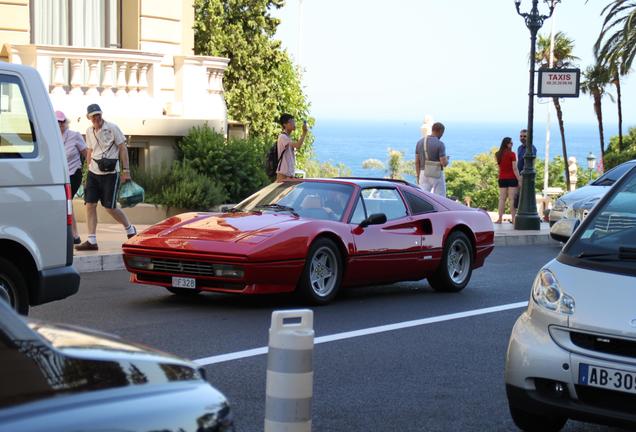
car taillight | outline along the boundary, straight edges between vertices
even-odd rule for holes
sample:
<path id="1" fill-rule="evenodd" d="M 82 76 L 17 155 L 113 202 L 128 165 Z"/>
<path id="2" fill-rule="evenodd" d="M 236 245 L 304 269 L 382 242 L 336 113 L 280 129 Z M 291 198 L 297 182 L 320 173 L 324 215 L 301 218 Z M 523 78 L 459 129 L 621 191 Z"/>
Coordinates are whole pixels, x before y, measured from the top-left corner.
<path id="1" fill-rule="evenodd" d="M 72 225 L 72 216 L 73 208 L 71 192 L 71 185 L 67 183 L 66 185 L 65 183 L 65 188 L 67 204 L 67 225 Z"/>

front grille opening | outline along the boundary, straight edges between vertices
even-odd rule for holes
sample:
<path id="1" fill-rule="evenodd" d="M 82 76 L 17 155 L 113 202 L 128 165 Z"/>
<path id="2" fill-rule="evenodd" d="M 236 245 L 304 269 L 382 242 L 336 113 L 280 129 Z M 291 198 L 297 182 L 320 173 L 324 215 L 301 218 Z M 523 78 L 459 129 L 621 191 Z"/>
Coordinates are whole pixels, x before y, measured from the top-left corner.
<path id="1" fill-rule="evenodd" d="M 636 406 L 636 395 L 622 392 L 603 389 L 580 385 L 576 385 L 575 387 L 579 400 L 584 403 L 601 408 L 633 414 Z"/>
<path id="2" fill-rule="evenodd" d="M 636 358 L 636 341 L 610 337 L 577 332 L 570 332 L 570 338 L 573 344 L 581 348 L 597 352 L 627 357 Z"/>
<path id="3" fill-rule="evenodd" d="M 242 291 L 245 287 L 245 285 L 241 283 L 236 283 L 212 280 L 200 279 L 196 278 L 196 285 L 198 289 L 218 289 L 238 291 Z M 167 285 L 172 285 L 172 277 L 170 276 L 142 273 L 137 273 L 137 280 L 140 282 L 155 283 L 159 283 Z"/>

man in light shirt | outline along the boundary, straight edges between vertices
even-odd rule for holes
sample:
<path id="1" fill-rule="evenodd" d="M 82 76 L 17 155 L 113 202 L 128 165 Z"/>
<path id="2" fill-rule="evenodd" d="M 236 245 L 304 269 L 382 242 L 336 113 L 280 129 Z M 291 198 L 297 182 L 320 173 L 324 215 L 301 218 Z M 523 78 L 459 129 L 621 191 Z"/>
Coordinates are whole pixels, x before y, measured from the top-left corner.
<path id="1" fill-rule="evenodd" d="M 446 197 L 446 190 L 444 169 L 448 164 L 448 157 L 446 154 L 445 144 L 441 141 L 445 128 L 442 123 L 437 122 L 433 124 L 431 134 L 417 142 L 415 152 L 415 162 L 416 176 L 418 183 L 425 191 L 440 195 Z M 440 165 L 441 172 L 439 177 L 429 177 L 425 175 L 425 168 L 426 160 Z"/>
<path id="2" fill-rule="evenodd" d="M 90 104 L 87 109 L 87 116 L 93 125 L 86 130 L 86 140 L 88 148 L 87 160 L 89 169 L 85 186 L 85 198 L 88 232 L 88 240 L 75 247 L 77 251 L 95 251 L 99 249 L 96 238 L 97 218 L 97 206 L 98 200 L 109 214 L 124 227 L 127 237 L 130 238 L 137 234 L 136 229 L 129 221 L 125 213 L 117 207 L 117 195 L 120 184 L 131 179 L 126 141 L 125 137 L 117 125 L 103 120 L 101 108 L 96 104 Z M 114 164 L 102 164 L 111 160 Z"/>
<path id="3" fill-rule="evenodd" d="M 279 122 L 282 128 L 282 132 L 279 136 L 277 142 L 278 157 L 279 161 L 276 172 L 276 181 L 279 182 L 289 179 L 293 179 L 295 171 L 295 149 L 299 149 L 303 144 L 308 130 L 306 122 L 303 122 L 302 133 L 298 141 L 292 142 L 291 135 L 296 128 L 295 121 L 292 115 L 288 114 L 282 114 Z"/>

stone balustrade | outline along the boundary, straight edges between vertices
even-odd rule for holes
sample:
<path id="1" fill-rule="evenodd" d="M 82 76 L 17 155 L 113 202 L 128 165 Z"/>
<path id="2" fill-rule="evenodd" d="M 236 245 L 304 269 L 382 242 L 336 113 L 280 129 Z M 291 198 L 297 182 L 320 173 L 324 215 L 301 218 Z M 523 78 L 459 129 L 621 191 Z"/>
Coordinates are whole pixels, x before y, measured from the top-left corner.
<path id="1" fill-rule="evenodd" d="M 72 126 L 81 131 L 86 126 L 85 111 L 88 104 L 99 103 L 107 117 L 126 127 L 128 133 L 144 135 L 151 134 L 172 135 L 185 133 L 191 125 L 206 121 L 212 126 L 220 130 L 227 129 L 227 111 L 224 97 L 223 78 L 229 59 L 205 56 L 183 56 L 144 52 L 135 50 L 41 45 L 4 45 L 2 51 L 8 58 L 9 62 L 27 65 L 38 69 L 49 92 L 53 107 L 63 111 L 76 123 Z"/>
<path id="2" fill-rule="evenodd" d="M 153 97 L 157 92 L 156 70 L 162 64 L 163 54 L 148 53 L 130 50 L 98 48 L 81 48 L 64 46 L 23 45 L 11 46 L 11 62 L 24 64 L 38 68 L 52 95 L 64 95 L 68 94 L 76 96 L 86 95 L 92 97 L 108 97 L 114 94 L 118 96 L 135 96 L 139 95 Z"/>

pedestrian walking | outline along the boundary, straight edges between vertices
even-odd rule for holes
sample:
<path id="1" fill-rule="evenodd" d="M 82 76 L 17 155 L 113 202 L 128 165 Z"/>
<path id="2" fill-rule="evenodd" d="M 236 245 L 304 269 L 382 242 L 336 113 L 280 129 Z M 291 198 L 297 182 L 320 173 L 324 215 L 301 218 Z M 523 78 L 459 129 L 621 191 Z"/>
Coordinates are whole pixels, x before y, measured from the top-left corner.
<path id="1" fill-rule="evenodd" d="M 82 169 L 83 163 L 87 156 L 87 146 L 82 136 L 79 132 L 73 131 L 68 128 L 68 119 L 62 111 L 56 111 L 55 114 L 60 130 L 64 144 L 70 178 L 71 190 L 71 197 L 75 196 L 81 184 L 83 175 Z M 72 216 L 72 232 L 74 244 L 80 244 L 81 240 L 78 233 L 76 219 L 73 211 Z"/>
<path id="2" fill-rule="evenodd" d="M 136 229 L 129 221 L 125 213 L 116 207 L 116 200 L 120 182 L 125 182 L 131 179 L 126 140 L 122 132 L 116 124 L 105 121 L 102 117 L 102 111 L 98 104 L 90 104 L 87 109 L 87 116 L 93 125 L 86 130 L 86 139 L 88 148 L 87 157 L 89 166 L 85 187 L 85 201 L 88 231 L 88 240 L 75 247 L 77 251 L 98 250 L 98 246 L 96 238 L 97 218 L 97 206 L 98 200 L 114 219 L 124 227 L 127 237 L 130 238 L 136 235 Z"/>
<path id="3" fill-rule="evenodd" d="M 295 149 L 299 149 L 303 144 L 308 131 L 307 123 L 303 121 L 302 133 L 299 139 L 295 142 L 291 140 L 291 135 L 296 128 L 294 116 L 288 114 L 282 114 L 279 120 L 282 130 L 277 140 L 278 164 L 276 171 L 276 181 L 279 182 L 289 179 L 293 179 L 295 172 Z"/>
<path id="4" fill-rule="evenodd" d="M 504 137 L 499 149 L 495 154 L 499 169 L 498 181 L 499 189 L 498 218 L 495 223 L 500 224 L 502 223 L 506 202 L 508 198 L 511 211 L 512 223 L 514 223 L 516 215 L 516 210 L 513 203 L 519 184 L 519 174 L 516 162 L 516 156 L 513 150 L 513 143 L 511 137 Z"/>
<path id="5" fill-rule="evenodd" d="M 418 183 L 423 190 L 446 197 L 446 190 L 444 169 L 448 164 L 449 157 L 446 154 L 445 144 L 441 140 L 445 130 L 445 126 L 441 123 L 437 122 L 432 125 L 431 134 L 419 140 L 416 145 L 415 154 L 415 166 Z"/>

